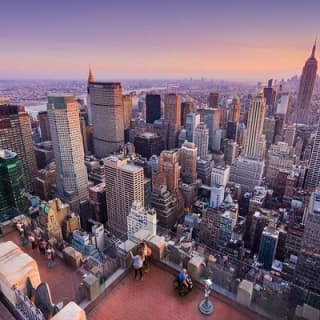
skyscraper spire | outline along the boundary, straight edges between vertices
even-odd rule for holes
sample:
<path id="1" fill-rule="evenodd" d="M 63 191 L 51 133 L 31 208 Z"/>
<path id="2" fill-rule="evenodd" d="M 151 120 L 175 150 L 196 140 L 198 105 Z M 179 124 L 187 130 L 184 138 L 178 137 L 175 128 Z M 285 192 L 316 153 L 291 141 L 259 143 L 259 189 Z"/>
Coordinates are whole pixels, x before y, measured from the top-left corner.
<path id="1" fill-rule="evenodd" d="M 297 112 L 296 115 L 296 121 L 302 124 L 309 124 L 309 119 L 311 115 L 311 100 L 316 80 L 317 74 L 317 61 L 315 55 L 316 47 L 316 43 L 317 39 L 316 38 L 312 50 L 312 54 L 307 60 L 303 68 L 302 74 L 300 80 L 299 88 L 296 107 Z"/>
<path id="2" fill-rule="evenodd" d="M 89 66 L 89 70 L 88 83 L 92 83 L 96 82 L 96 81 L 91 69 L 91 66 Z"/>
<path id="3" fill-rule="evenodd" d="M 315 54 L 317 41 L 317 36 L 316 36 L 312 51 L 312 53 L 311 57 L 314 58 L 315 58 Z"/>

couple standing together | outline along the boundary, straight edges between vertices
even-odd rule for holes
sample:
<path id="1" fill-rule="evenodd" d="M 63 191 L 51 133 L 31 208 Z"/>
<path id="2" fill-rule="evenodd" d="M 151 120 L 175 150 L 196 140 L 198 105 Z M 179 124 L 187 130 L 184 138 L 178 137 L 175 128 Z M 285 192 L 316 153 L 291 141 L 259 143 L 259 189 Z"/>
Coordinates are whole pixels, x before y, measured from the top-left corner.
<path id="1" fill-rule="evenodd" d="M 140 280 L 143 280 L 143 269 L 145 266 L 145 271 L 149 270 L 148 269 L 148 257 L 150 257 L 152 253 L 151 248 L 149 248 L 145 242 L 143 242 L 139 244 L 138 248 L 137 255 L 133 255 L 131 251 L 130 252 L 133 261 L 133 265 L 135 272 L 135 279 L 138 280 L 138 272 L 140 276 Z"/>

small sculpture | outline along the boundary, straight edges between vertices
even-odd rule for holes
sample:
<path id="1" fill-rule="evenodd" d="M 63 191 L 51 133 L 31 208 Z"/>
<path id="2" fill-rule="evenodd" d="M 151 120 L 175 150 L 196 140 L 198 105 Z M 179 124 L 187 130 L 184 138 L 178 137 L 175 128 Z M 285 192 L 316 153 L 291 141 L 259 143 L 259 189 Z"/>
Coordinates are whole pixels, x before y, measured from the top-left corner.
<path id="1" fill-rule="evenodd" d="M 205 315 L 211 315 L 214 311 L 214 307 L 212 303 L 212 302 L 209 301 L 209 297 L 211 290 L 212 284 L 213 284 L 211 280 L 209 279 L 208 279 L 204 281 L 205 289 L 204 296 L 206 297 L 200 302 L 199 307 L 200 312 Z"/>

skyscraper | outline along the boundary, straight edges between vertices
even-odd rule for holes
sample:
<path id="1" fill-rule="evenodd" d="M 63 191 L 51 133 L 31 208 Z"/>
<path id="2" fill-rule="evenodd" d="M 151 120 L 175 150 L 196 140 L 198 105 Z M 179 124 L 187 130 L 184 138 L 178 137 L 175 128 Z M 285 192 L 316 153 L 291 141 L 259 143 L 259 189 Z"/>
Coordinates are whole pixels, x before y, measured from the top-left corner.
<path id="1" fill-rule="evenodd" d="M 228 121 L 227 123 L 226 134 L 226 138 L 231 140 L 236 141 L 238 132 L 238 126 L 236 122 Z"/>
<path id="2" fill-rule="evenodd" d="M 319 186 L 320 180 L 320 121 L 319 123 L 315 139 L 309 164 L 309 168 L 305 184 L 306 188 L 314 188 L 318 186 Z"/>
<path id="3" fill-rule="evenodd" d="M 146 122 L 152 124 L 153 124 L 155 120 L 159 120 L 161 117 L 161 96 L 158 94 L 147 94 L 146 97 Z"/>
<path id="4" fill-rule="evenodd" d="M 0 148 L 10 150 L 17 153 L 18 158 L 21 162 L 22 168 L 22 177 L 24 185 L 27 191 L 32 191 L 33 189 L 32 181 L 36 177 L 37 173 L 36 159 L 34 153 L 31 132 L 30 118 L 23 106 L 9 105 L 0 105 Z"/>
<path id="5" fill-rule="evenodd" d="M 231 167 L 230 174 L 230 181 L 241 185 L 241 192 L 252 192 L 256 186 L 260 185 L 262 181 L 265 163 L 261 160 L 253 159 L 241 156 L 239 156 L 234 162 Z"/>
<path id="6" fill-rule="evenodd" d="M 247 129 L 247 133 L 244 144 L 244 156 L 249 158 L 258 159 L 263 159 L 265 151 L 265 136 L 262 134 L 263 130 L 266 107 L 262 91 L 258 95 L 251 104 L 248 115 Z"/>
<path id="7" fill-rule="evenodd" d="M 166 185 L 168 191 L 175 194 L 178 189 L 179 171 L 178 152 L 175 150 L 166 150 L 161 152 L 158 161 L 158 167 L 156 172 L 153 172 L 152 180 L 153 188 L 161 185 Z"/>
<path id="8" fill-rule="evenodd" d="M 226 139 L 225 138 L 224 153 L 224 157 L 226 164 L 231 165 L 232 165 L 237 155 L 237 147 L 238 147 L 237 143 L 232 140 Z"/>
<path id="9" fill-rule="evenodd" d="M 223 202 L 224 196 L 225 187 L 221 185 L 214 185 L 211 187 L 210 198 L 210 207 L 214 208 L 218 208 L 221 204 Z"/>
<path id="10" fill-rule="evenodd" d="M 232 102 L 229 113 L 228 120 L 237 124 L 238 126 L 240 122 L 240 115 L 241 107 L 240 98 L 237 96 L 235 96 L 232 101 Z"/>
<path id="11" fill-rule="evenodd" d="M 271 227 L 266 227 L 263 232 L 262 235 L 260 243 L 259 253 L 258 258 L 259 262 L 263 263 L 264 268 L 267 270 L 271 270 L 272 264 L 275 257 L 277 246 L 278 244 L 279 232 L 275 229 Z"/>
<path id="12" fill-rule="evenodd" d="M 200 123 L 200 114 L 195 113 L 191 113 L 186 115 L 186 121 L 185 125 L 186 131 L 186 139 L 190 142 L 194 142 L 194 133 L 196 128 Z"/>
<path id="13" fill-rule="evenodd" d="M 268 109 L 268 115 L 272 115 L 274 110 L 274 106 L 276 97 L 276 92 L 273 88 L 272 85 L 273 79 L 269 79 L 271 80 L 268 80 L 268 86 L 264 88 L 263 92 L 266 100 L 266 105 Z"/>
<path id="14" fill-rule="evenodd" d="M 209 135 L 209 131 L 205 123 L 200 123 L 196 128 L 194 134 L 194 142 L 198 149 L 198 156 L 203 160 L 207 160 L 208 156 L 208 151 Z"/>
<path id="15" fill-rule="evenodd" d="M 219 97 L 219 93 L 217 92 L 210 92 L 208 99 L 208 104 L 209 108 L 218 108 Z"/>
<path id="16" fill-rule="evenodd" d="M 298 284 L 302 286 L 305 286 L 320 294 L 320 280 L 319 276 L 320 272 L 320 239 L 319 235 L 320 231 L 320 188 L 318 187 L 315 192 L 311 195 L 309 205 L 307 212 L 304 232 L 302 240 L 302 243 L 295 272 L 295 279 Z"/>
<path id="17" fill-rule="evenodd" d="M 89 72 L 87 84 L 87 99 L 88 117 L 88 121 L 91 126 L 92 122 L 92 114 L 91 103 L 90 98 L 89 85 L 94 83 L 96 82 L 95 78 L 91 69 L 91 67 L 89 67 Z"/>
<path id="18" fill-rule="evenodd" d="M 73 94 L 49 94 L 47 107 L 48 111 L 53 147 L 56 164 L 56 180 L 57 196 L 64 201 L 69 203 L 74 211 L 78 212 L 79 208 L 79 202 L 88 197 L 88 180 L 86 168 L 84 164 L 84 152 L 80 127 L 79 110 Z"/>
<path id="19" fill-rule="evenodd" d="M 294 144 L 296 133 L 296 127 L 295 125 L 291 125 L 289 124 L 285 130 L 284 138 L 284 142 L 286 142 L 291 148 Z"/>
<path id="20" fill-rule="evenodd" d="M 274 118 L 266 117 L 264 120 L 263 133 L 265 136 L 267 145 L 270 146 L 274 141 L 275 131 L 276 121 Z"/>
<path id="21" fill-rule="evenodd" d="M 165 95 L 165 99 L 164 118 L 169 123 L 168 144 L 168 148 L 170 149 L 174 149 L 177 145 L 178 134 L 181 127 L 181 98 L 180 96 L 173 93 Z"/>
<path id="22" fill-rule="evenodd" d="M 132 109 L 132 100 L 130 95 L 123 95 L 123 99 L 124 115 L 124 128 L 125 130 L 130 128 L 131 113 Z"/>
<path id="23" fill-rule="evenodd" d="M 181 175 L 182 180 L 186 183 L 190 184 L 196 182 L 197 174 L 196 170 L 197 154 L 197 148 L 195 144 L 187 141 L 185 141 L 182 146 L 180 150 Z"/>
<path id="24" fill-rule="evenodd" d="M 317 72 L 317 61 L 315 57 L 316 45 L 315 41 L 312 51 L 311 55 L 304 65 L 300 81 L 296 108 L 297 114 L 297 122 L 304 124 L 308 124 L 310 113 L 311 100 L 315 84 Z"/>
<path id="25" fill-rule="evenodd" d="M 155 155 L 159 156 L 160 154 L 164 149 L 164 142 L 162 138 L 163 137 L 161 137 L 155 133 L 147 132 L 143 132 L 145 133 L 139 134 L 134 138 L 134 140 L 135 152 L 148 159 L 153 155 Z"/>
<path id="26" fill-rule="evenodd" d="M 124 144 L 124 109 L 122 97 L 122 88 L 120 82 L 97 82 L 91 83 L 88 84 L 88 92 L 90 96 L 90 101 L 92 117 L 93 133 L 94 151 L 97 157 L 102 158 L 119 151 L 120 147 Z"/>
<path id="27" fill-rule="evenodd" d="M 24 188 L 22 178 L 21 166 L 16 153 L 9 150 L 0 149 L 0 215 L 4 212 L 8 209 L 13 207 L 18 209 L 23 213 L 25 209 Z"/>
<path id="28" fill-rule="evenodd" d="M 142 207 L 144 207 L 144 177 L 143 168 L 117 156 L 108 156 L 104 161 L 106 188 L 106 198 L 108 217 L 108 226 L 113 233 L 119 236 L 127 233 L 127 217 L 130 211 L 133 201 L 137 200 L 140 201 Z"/>
<path id="29" fill-rule="evenodd" d="M 211 177 L 211 186 L 216 185 L 221 185 L 224 187 L 226 187 L 229 180 L 230 174 L 230 166 L 228 165 L 216 165 L 212 168 Z"/>
<path id="30" fill-rule="evenodd" d="M 219 139 L 220 123 L 220 116 L 221 114 L 219 109 L 215 108 L 199 108 L 198 111 L 200 115 L 200 121 L 206 124 L 209 130 L 209 147 L 210 149 L 219 150 L 220 148 Z"/>
<path id="31" fill-rule="evenodd" d="M 186 116 L 191 113 L 193 112 L 193 105 L 192 101 L 186 101 L 181 103 L 181 126 L 184 126 L 185 128 L 186 122 Z"/>
<path id="32" fill-rule="evenodd" d="M 282 115 L 285 117 L 287 113 L 289 103 L 289 99 L 290 97 L 288 92 L 282 92 L 278 93 L 275 104 L 275 113 L 278 115 Z"/>
<path id="33" fill-rule="evenodd" d="M 51 140 L 50 126 L 49 123 L 48 115 L 47 111 L 42 111 L 38 113 L 39 122 L 41 133 L 41 139 L 42 141 L 46 141 Z"/>
<path id="34" fill-rule="evenodd" d="M 244 153 L 237 159 L 236 159 L 232 165 L 230 175 L 230 181 L 240 184 L 243 192 L 252 191 L 255 187 L 261 185 L 264 167 L 264 158 L 266 145 L 265 136 L 262 134 L 263 130 L 266 107 L 265 106 L 265 102 L 262 91 L 259 94 L 252 102 L 248 113 L 247 130 L 244 141 Z"/>

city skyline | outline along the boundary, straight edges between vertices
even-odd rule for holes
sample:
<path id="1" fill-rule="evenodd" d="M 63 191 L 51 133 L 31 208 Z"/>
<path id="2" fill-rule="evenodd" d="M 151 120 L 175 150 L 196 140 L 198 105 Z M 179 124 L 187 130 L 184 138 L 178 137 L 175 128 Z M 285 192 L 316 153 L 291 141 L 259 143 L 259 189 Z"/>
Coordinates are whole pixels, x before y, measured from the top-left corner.
<path id="1" fill-rule="evenodd" d="M 49 4 L 34 0 L 20 4 L 16 11 L 16 1 L 5 3 L 2 7 L 0 27 L 3 49 L 0 54 L 2 79 L 51 78 L 86 79 L 88 67 L 90 63 L 97 79 L 144 78 L 169 78 L 202 77 L 236 80 L 259 80 L 272 77 L 277 78 L 286 78 L 301 73 L 301 68 L 310 51 L 315 37 L 320 31 L 316 13 L 320 11 L 320 4 L 313 0 L 306 1 L 303 14 L 300 1 L 291 1 L 289 6 L 285 3 L 279 3 L 273 0 L 257 5 L 254 1 L 248 0 L 237 3 L 230 1 L 210 1 L 204 0 L 199 3 L 188 1 L 151 1 L 139 0 L 134 2 L 106 3 L 102 1 L 84 2 L 69 1 L 67 4 L 59 0 Z M 295 21 L 304 21 L 298 25 Z"/>

